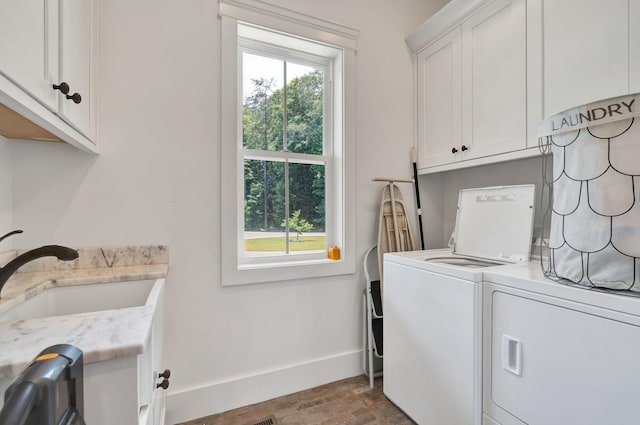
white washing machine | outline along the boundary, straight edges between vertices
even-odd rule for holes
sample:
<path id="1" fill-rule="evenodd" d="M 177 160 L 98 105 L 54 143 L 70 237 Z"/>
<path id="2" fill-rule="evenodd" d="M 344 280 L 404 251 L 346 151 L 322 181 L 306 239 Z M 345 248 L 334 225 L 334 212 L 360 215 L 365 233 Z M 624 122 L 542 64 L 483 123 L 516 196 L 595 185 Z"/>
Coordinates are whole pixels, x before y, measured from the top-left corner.
<path id="1" fill-rule="evenodd" d="M 529 261 L 533 220 L 534 185 L 521 185 L 462 190 L 459 197 L 454 249 L 447 249 L 384 254 L 383 300 L 384 322 L 384 394 L 395 404 L 420 425 L 480 425 L 482 418 L 482 272 L 513 263 Z"/>

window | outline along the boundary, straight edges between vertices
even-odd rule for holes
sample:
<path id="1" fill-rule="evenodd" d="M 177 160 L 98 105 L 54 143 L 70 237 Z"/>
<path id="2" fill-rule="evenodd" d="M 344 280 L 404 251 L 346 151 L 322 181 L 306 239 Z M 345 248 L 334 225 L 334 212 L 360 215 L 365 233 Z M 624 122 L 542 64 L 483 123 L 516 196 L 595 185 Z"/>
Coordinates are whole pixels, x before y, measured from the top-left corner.
<path id="1" fill-rule="evenodd" d="M 241 264 L 281 261 L 324 258 L 328 242 L 333 242 L 332 226 L 335 221 L 332 216 L 335 211 L 330 190 L 342 176 L 331 172 L 333 141 L 331 132 L 332 76 L 332 58 L 340 55 L 339 51 L 333 51 L 331 57 L 308 54 L 316 46 L 304 41 L 305 53 L 281 47 L 291 43 L 287 36 L 278 35 L 275 41 L 278 45 L 258 41 L 269 38 L 270 32 L 239 24 L 239 58 L 242 70 L 241 91 L 242 114 L 241 119 L 242 144 L 237 159 L 244 168 L 243 177 L 244 196 L 242 213 L 244 220 L 243 244 L 238 255 Z"/>
<path id="2" fill-rule="evenodd" d="M 269 10 L 260 10 L 268 4 L 251 0 L 221 0 L 222 32 L 222 225 L 222 285 L 242 284 L 351 273 L 355 271 L 354 246 L 355 238 L 353 200 L 353 132 L 350 126 L 353 113 L 352 84 L 355 31 L 288 10 L 269 5 Z M 327 260 L 327 249 L 334 244 L 341 249 L 341 260 Z"/>

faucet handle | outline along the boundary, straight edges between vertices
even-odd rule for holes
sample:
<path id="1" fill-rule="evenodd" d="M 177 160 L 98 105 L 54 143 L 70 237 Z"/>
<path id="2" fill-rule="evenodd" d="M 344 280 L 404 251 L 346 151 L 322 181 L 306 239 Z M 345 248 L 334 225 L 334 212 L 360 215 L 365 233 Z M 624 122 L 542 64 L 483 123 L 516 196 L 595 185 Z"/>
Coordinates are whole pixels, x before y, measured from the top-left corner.
<path id="1" fill-rule="evenodd" d="M 4 240 L 6 238 L 11 236 L 15 234 L 23 233 L 23 230 L 18 229 L 10 232 L 0 237 L 0 241 Z"/>

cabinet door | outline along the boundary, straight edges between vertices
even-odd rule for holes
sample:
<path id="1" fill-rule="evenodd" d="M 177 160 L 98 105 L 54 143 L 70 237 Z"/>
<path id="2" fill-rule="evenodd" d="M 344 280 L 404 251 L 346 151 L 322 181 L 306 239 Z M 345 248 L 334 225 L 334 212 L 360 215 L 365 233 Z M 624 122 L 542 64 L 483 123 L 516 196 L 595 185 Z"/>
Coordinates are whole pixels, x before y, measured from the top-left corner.
<path id="1" fill-rule="evenodd" d="M 526 148 L 526 5 L 524 0 L 497 0 L 492 3 L 471 17 L 462 24 L 462 102 L 462 159 L 468 159 L 503 153 Z"/>
<path id="2" fill-rule="evenodd" d="M 140 406 L 138 402 L 138 391 L 139 381 L 137 356 L 128 356 L 126 357 L 86 364 L 84 366 L 84 393 L 85 423 L 93 425 L 139 424 L 140 412 Z"/>
<path id="3" fill-rule="evenodd" d="M 153 425 L 163 425 L 165 414 L 165 402 L 166 390 L 157 387 L 157 383 L 163 381 L 157 377 L 165 370 L 164 356 L 164 340 L 163 336 L 164 326 L 164 289 L 162 289 L 156 301 L 156 310 L 154 314 L 154 318 L 152 330 L 152 369 L 156 382 L 153 386 Z"/>
<path id="4" fill-rule="evenodd" d="M 626 94 L 629 92 L 629 56 L 637 56 L 637 40 L 635 51 L 629 49 L 629 11 L 637 9 L 637 1 L 621 0 L 543 0 L 543 52 L 544 116 L 549 116 L 567 109 L 593 101 Z"/>
<path id="5" fill-rule="evenodd" d="M 637 396 L 640 392 L 640 368 L 636 358 L 640 348 L 640 327 L 597 315 L 579 311 L 575 302 L 567 308 L 496 291 L 492 292 L 490 372 L 486 377 L 491 383 L 491 394 L 484 397 L 509 413 L 503 424 L 524 423 L 531 425 L 566 424 L 599 425 L 605 424 L 628 425 L 637 424 L 640 413 Z"/>
<path id="6" fill-rule="evenodd" d="M 52 86 L 57 78 L 57 23 L 58 17 L 56 0 L 4 0 L 2 4 L 2 10 L 0 14 L 0 73 L 40 102 L 52 110 L 56 108 L 57 95 Z"/>
<path id="7" fill-rule="evenodd" d="M 96 49 L 95 21 L 96 11 L 95 0 L 60 0 L 60 80 L 68 83 L 70 87 L 69 96 L 77 92 L 81 98 L 80 103 L 76 103 L 72 100 L 61 94 L 59 104 L 59 112 L 62 118 L 90 139 L 95 141 L 95 123 L 96 117 L 95 98 L 94 57 Z"/>
<path id="8" fill-rule="evenodd" d="M 456 28 L 417 54 L 417 106 L 418 126 L 417 130 L 419 162 L 419 168 L 450 163 L 460 159 L 460 142 L 461 138 L 460 115 L 461 111 L 460 96 L 460 28 Z"/>
<path id="9" fill-rule="evenodd" d="M 636 1 L 630 1 L 629 6 L 629 42 L 630 62 L 629 66 L 630 84 L 630 93 L 636 93 L 640 92 L 640 12 L 640 2 Z"/>

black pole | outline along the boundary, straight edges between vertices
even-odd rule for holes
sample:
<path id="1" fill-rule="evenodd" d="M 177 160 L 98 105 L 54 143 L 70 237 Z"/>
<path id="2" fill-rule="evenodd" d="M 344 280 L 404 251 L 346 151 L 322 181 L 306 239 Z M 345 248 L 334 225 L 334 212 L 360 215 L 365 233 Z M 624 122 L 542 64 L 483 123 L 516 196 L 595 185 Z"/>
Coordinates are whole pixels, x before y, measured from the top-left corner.
<path id="1" fill-rule="evenodd" d="M 420 246 L 421 250 L 425 250 L 424 242 L 424 238 L 421 207 L 420 198 L 418 178 L 417 165 L 417 158 L 416 150 L 415 146 L 411 148 L 411 158 L 413 170 L 413 176 L 415 191 L 416 204 L 417 208 L 418 224 L 420 236 Z"/>

